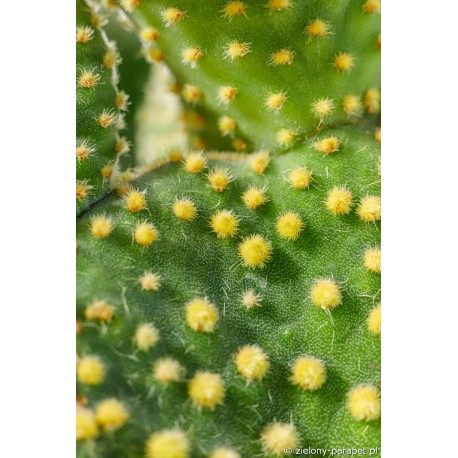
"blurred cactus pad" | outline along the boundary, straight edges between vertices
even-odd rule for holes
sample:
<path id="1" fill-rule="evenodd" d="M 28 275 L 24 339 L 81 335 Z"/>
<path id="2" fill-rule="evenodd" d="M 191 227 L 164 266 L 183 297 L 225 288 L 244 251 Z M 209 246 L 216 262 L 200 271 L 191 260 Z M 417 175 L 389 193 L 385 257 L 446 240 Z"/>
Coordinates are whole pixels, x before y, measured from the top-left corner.
<path id="1" fill-rule="evenodd" d="M 355 448 L 380 457 L 381 220 L 380 181 L 380 1 L 282 0 L 223 1 L 103 0 L 77 3 L 77 390 L 76 421 L 77 456 L 81 458 L 250 458 L 294 456 L 297 450 L 320 456 L 340 456 Z M 135 168 L 127 168 L 137 161 L 133 125 L 149 121 L 135 116 L 148 74 L 158 66 L 167 66 L 174 81 L 167 89 L 181 98 L 183 114 L 201 119 L 198 135 L 185 129 L 190 145 L 201 142 L 200 148 L 168 148 L 159 158 Z M 109 21 L 118 21 L 126 30 L 117 34 L 117 44 L 110 35 Z M 143 57 L 148 64 L 135 65 L 136 75 L 129 75 L 129 66 Z M 136 87 L 133 104 L 122 87 Z M 132 161 L 118 159 L 131 149 Z"/>

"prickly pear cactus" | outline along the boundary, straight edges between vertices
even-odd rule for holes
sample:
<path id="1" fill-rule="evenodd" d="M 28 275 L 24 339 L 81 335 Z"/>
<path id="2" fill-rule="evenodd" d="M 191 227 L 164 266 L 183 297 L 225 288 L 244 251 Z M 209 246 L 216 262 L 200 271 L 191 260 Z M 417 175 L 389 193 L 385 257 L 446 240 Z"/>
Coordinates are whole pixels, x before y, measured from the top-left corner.
<path id="1" fill-rule="evenodd" d="M 76 84 L 77 131 L 76 146 L 76 198 L 77 214 L 101 198 L 110 186 L 110 182 L 115 172 L 118 157 L 129 150 L 129 142 L 118 132 L 122 127 L 122 113 L 127 107 L 128 99 L 125 93 L 117 88 L 117 66 L 120 60 L 115 43 L 108 40 L 103 29 L 104 19 L 98 15 L 86 4 L 80 0 L 76 3 L 77 20 L 76 39 L 77 65 Z"/>
<path id="2" fill-rule="evenodd" d="M 285 150 L 294 146 L 303 136 L 325 126 L 360 122 L 363 113 L 372 117 L 380 111 L 380 0 L 354 0 L 346 2 L 319 0 L 296 2 L 289 0 L 215 1 L 196 2 L 189 0 L 166 1 L 141 0 L 120 2 L 135 24 L 146 53 L 155 64 L 166 62 L 176 76 L 185 106 L 196 107 L 197 113 L 208 111 L 216 115 L 204 117 L 208 142 L 201 142 L 203 146 L 220 147 L 210 133 L 218 133 L 225 148 L 238 149 L 245 144 L 252 149 L 265 147 Z"/>
<path id="3" fill-rule="evenodd" d="M 304 144 L 279 157 L 261 151 L 254 155 L 189 153 L 182 161 L 153 164 L 147 173 L 92 207 L 78 220 L 77 377 L 77 423 L 78 453 L 80 457 L 221 458 L 284 456 L 299 447 L 318 449 L 380 447 L 380 211 L 379 147 L 372 130 L 349 128 L 329 129 L 309 138 Z"/>
<path id="4" fill-rule="evenodd" d="M 76 420 L 77 455 L 82 458 L 226 458 L 277 457 L 299 454 L 341 455 L 360 448 L 369 456 L 380 456 L 380 344 L 381 322 L 380 289 L 380 224 L 379 129 L 375 129 L 380 109 L 380 0 L 294 2 L 289 0 L 218 1 L 78 0 L 77 5 L 77 236 L 77 397 Z M 183 121 L 193 150 L 170 150 L 167 158 L 128 172 L 118 172 L 119 157 L 131 144 L 120 132 L 128 98 L 118 87 L 118 65 L 129 46 L 116 46 L 105 28 L 107 16 L 116 17 L 140 41 L 141 53 L 151 65 L 168 65 L 175 79 L 169 89 L 183 99 Z M 137 97 L 131 119 L 137 116 L 142 87 L 136 87 L 132 64 L 122 74 Z M 125 56 L 126 62 L 138 62 L 139 54 Z M 132 129 L 123 135 L 135 140 Z"/>

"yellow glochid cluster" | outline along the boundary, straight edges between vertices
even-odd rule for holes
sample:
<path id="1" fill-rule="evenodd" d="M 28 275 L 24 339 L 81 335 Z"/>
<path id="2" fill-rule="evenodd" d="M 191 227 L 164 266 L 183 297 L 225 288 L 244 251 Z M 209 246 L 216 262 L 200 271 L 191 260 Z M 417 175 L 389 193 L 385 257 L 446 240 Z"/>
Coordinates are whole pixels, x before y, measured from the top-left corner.
<path id="1" fill-rule="evenodd" d="M 320 388 L 326 380 L 326 372 L 325 367 L 322 361 L 314 357 L 308 356 L 297 358 L 293 366 L 292 371 L 291 381 L 295 384 L 306 390 L 314 391 Z"/>
<path id="2" fill-rule="evenodd" d="M 225 388 L 221 375 L 205 371 L 198 371 L 190 381 L 188 385 L 188 394 L 196 406 L 200 407 L 213 409 L 217 405 L 222 403 L 225 395 Z"/>
<path id="3" fill-rule="evenodd" d="M 322 279 L 317 281 L 316 281 L 312 288 L 311 293 L 311 299 L 314 305 L 325 310 L 330 310 L 336 307 L 341 304 L 342 298 L 341 290 L 339 285 L 335 281 L 331 279 Z"/>
<path id="4" fill-rule="evenodd" d="M 248 345 L 238 349 L 235 359 L 236 366 L 238 371 L 243 377 L 249 381 L 261 380 L 269 369 L 270 365 L 267 355 L 264 352 L 258 345 Z"/>
<path id="5" fill-rule="evenodd" d="M 209 333 L 214 331 L 219 318 L 218 309 L 206 299 L 196 298 L 186 304 L 186 321 L 190 328 L 196 331 Z"/>

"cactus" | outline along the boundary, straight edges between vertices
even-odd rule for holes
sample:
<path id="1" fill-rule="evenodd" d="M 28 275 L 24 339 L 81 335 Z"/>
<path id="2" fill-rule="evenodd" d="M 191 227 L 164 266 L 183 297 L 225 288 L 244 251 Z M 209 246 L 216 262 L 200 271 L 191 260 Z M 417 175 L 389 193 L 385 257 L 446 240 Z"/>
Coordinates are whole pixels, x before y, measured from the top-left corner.
<path id="1" fill-rule="evenodd" d="M 119 81 L 123 91 L 128 94 L 128 110 L 123 111 L 125 124 L 130 127 L 121 133 L 131 145 L 134 143 L 137 132 L 140 125 L 139 118 L 140 112 L 144 99 L 146 85 L 152 69 L 150 65 L 142 58 L 141 49 L 141 45 L 136 37 L 122 20 L 111 16 L 104 10 L 100 10 L 99 14 L 109 17 L 109 22 L 104 28 L 111 41 L 117 42 L 117 49 L 122 60 L 122 64 L 118 65 Z M 135 165 L 135 160 L 131 151 L 125 153 L 120 156 L 120 167 L 124 168 Z M 127 27 L 127 31 L 123 29 Z"/>
<path id="2" fill-rule="evenodd" d="M 194 86 L 202 92 L 196 104 L 186 101 L 184 111 L 205 117 L 198 136 L 220 151 L 173 150 L 165 157 L 126 173 L 118 173 L 110 185 L 115 189 L 102 197 L 110 184 L 99 185 L 77 219 L 77 455 L 82 458 L 226 458 L 277 457 L 295 454 L 296 448 L 327 450 L 357 448 L 380 457 L 380 345 L 381 323 L 380 288 L 380 130 L 375 128 L 379 111 L 378 0 L 350 1 L 338 6 L 329 1 L 295 2 L 288 0 L 210 2 L 127 0 L 103 0 L 103 7 L 90 1 L 92 11 L 116 12 L 140 36 L 145 55 L 167 62 L 183 95 Z M 85 104 L 78 100 L 78 127 L 88 125 L 91 138 L 103 156 L 88 156 L 109 161 L 113 143 L 120 138 L 116 129 L 99 131 L 88 121 L 118 91 L 116 79 L 105 73 L 105 99 L 97 91 L 83 93 Z M 92 42 L 93 66 L 109 40 L 100 28 L 101 40 Z M 227 40 L 250 43 L 248 48 L 239 47 L 240 59 L 230 58 Z M 236 119 L 236 129 L 220 136 L 223 124 L 224 117 Z M 286 96 L 269 100 L 277 109 L 266 109 L 268 91 Z M 278 57 L 285 65 L 268 58 L 275 50 L 293 50 Z M 78 3 L 78 24 L 91 19 Z M 94 162 L 88 172 L 91 180 L 102 162 Z M 84 51 L 79 65 L 87 69 L 89 52 Z M 224 150 L 228 141 L 234 152 Z"/>
<path id="3" fill-rule="evenodd" d="M 145 47 L 161 53 L 161 61 L 169 65 L 182 89 L 184 103 L 217 114 L 217 119 L 207 118 L 206 132 L 218 132 L 226 149 L 231 148 L 229 141 L 243 140 L 252 149 L 264 147 L 286 150 L 298 142 L 303 135 L 310 135 L 319 127 L 361 122 L 363 110 L 372 118 L 379 112 L 380 61 L 380 21 L 378 1 L 364 1 L 337 2 L 318 0 L 303 2 L 280 0 L 248 2 L 238 1 L 216 1 L 198 2 L 182 0 L 176 2 L 144 0 L 140 2 L 120 2 L 131 15 L 140 35 L 146 30 L 155 29 L 157 38 L 153 44 L 144 42 Z M 222 118 L 230 118 L 235 126 L 229 132 L 219 126 Z M 213 139 L 209 147 L 220 147 Z"/>
<path id="4" fill-rule="evenodd" d="M 78 223 L 78 266 L 80 289 L 78 299 L 79 337 L 78 390 L 92 408 L 107 398 L 120 401 L 130 417 L 115 436 L 101 432 L 95 446 L 99 456 L 141 456 L 149 439 L 154 444 L 154 433 L 170 430 L 182 432 L 190 456 L 206 456 L 215 448 L 228 447 L 247 457 L 261 455 L 264 450 L 280 456 L 278 447 L 299 446 L 324 447 L 377 446 L 379 430 L 379 320 L 376 316 L 380 284 L 378 147 L 372 134 L 341 127 L 309 140 L 307 145 L 280 157 L 216 154 L 212 161 L 199 154 L 188 155 L 183 165 L 171 162 L 144 175 L 131 184 L 132 190 L 123 197 L 112 195 L 93 207 Z M 292 432 L 283 442 L 267 427 L 277 424 L 288 425 Z M 319 151 L 324 140 L 331 138 L 339 139 L 339 150 L 326 155 Z M 85 372 L 88 360 L 101 365 L 103 376 L 92 378 Z M 185 454 L 162 455 L 149 451 L 147 457 L 189 456 Z M 361 386 L 374 391 L 370 398 Z"/>
<path id="5" fill-rule="evenodd" d="M 117 87 L 117 67 L 120 59 L 115 43 L 107 38 L 103 28 L 105 20 L 81 0 L 77 0 L 76 6 L 77 16 L 76 45 L 77 57 L 76 91 L 77 123 L 76 156 L 76 193 L 77 213 L 79 213 L 101 198 L 109 189 L 112 178 L 116 172 L 118 156 L 129 151 L 129 143 L 119 132 L 122 126 L 122 111 L 126 110 L 128 97 Z"/>

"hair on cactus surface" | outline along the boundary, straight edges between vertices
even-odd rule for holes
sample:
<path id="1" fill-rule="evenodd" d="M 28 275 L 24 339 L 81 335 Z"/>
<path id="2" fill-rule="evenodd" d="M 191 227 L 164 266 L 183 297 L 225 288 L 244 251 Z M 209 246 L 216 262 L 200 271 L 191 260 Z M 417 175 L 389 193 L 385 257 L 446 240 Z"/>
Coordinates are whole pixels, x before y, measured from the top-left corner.
<path id="1" fill-rule="evenodd" d="M 113 434 L 134 438 L 131 445 L 110 441 L 100 424 L 95 445 L 100 457 L 111 453 L 161 453 L 163 443 L 175 443 L 172 449 L 187 456 L 197 456 L 202 447 L 208 455 L 220 447 L 234 448 L 242 456 L 266 453 L 281 456 L 280 450 L 290 445 L 307 443 L 318 448 L 331 417 L 336 420 L 327 443 L 342 447 L 357 442 L 361 447 L 379 444 L 379 353 L 380 317 L 378 301 L 380 277 L 378 271 L 379 221 L 366 222 L 359 206 L 350 203 L 367 200 L 367 184 L 378 182 L 378 143 L 371 132 L 342 128 L 329 133 L 341 140 L 339 151 L 331 156 L 317 155 L 314 145 L 320 139 L 310 138 L 307 144 L 279 157 L 268 155 L 241 157 L 226 155 L 194 156 L 210 173 L 191 173 L 180 163 L 168 162 L 131 183 L 137 189 L 142 189 L 147 211 L 132 212 L 125 206 L 125 198 L 111 194 L 80 219 L 78 235 L 78 272 L 96 269 L 97 277 L 82 275 L 79 345 L 78 391 L 89 399 L 88 409 L 109 398 L 120 402 L 128 414 L 124 422 L 113 420 Z M 114 310 L 109 319 L 90 320 L 84 313 L 88 305 L 102 300 Z M 102 215 L 110 215 L 112 230 L 108 237 L 94 237 L 90 223 Z M 215 190 L 209 177 L 213 173 L 231 177 L 222 190 Z M 176 216 L 174 205 L 184 201 L 181 217 Z M 218 430 L 224 426 L 226 442 L 222 443 Z M 148 403 L 139 403 L 138 396 L 148 396 Z M 378 198 L 373 184 L 370 199 Z M 193 197 L 176 197 L 178 182 L 180 195 Z M 89 439 L 80 441 L 83 450 Z M 147 186 L 158 181 L 161 186 Z"/>
<path id="2" fill-rule="evenodd" d="M 315 449 L 377 448 L 380 457 L 381 215 L 380 182 L 380 0 L 323 1 L 259 0 L 252 1 L 78 0 L 76 32 L 77 68 L 75 83 L 77 96 L 76 183 L 77 211 L 77 290 L 76 433 L 78 458 L 215 458 L 280 457 L 300 446 Z M 159 138 L 174 138 L 175 128 L 181 129 L 184 141 L 164 142 L 163 155 L 149 163 L 142 159 L 143 148 L 161 148 Z M 143 60 L 143 67 L 122 70 L 123 62 L 133 62 L 132 48 L 124 47 L 127 36 L 137 42 L 136 58 Z M 164 137 L 143 136 L 150 126 L 156 136 L 162 122 Z M 115 35 L 110 23 L 120 22 L 124 35 Z M 168 104 L 175 104 L 173 120 L 168 121 Z M 126 164 L 129 150 L 138 165 Z M 168 80 L 158 83 L 162 71 Z"/>
<path id="3" fill-rule="evenodd" d="M 380 60 L 380 47 L 376 46 L 380 31 L 380 2 L 353 0 L 349 2 L 332 4 L 316 0 L 307 3 L 282 0 L 251 2 L 236 1 L 195 3 L 190 0 L 181 1 L 179 7 L 171 7 L 169 2 L 144 0 L 131 14 L 140 36 L 145 28 L 155 30 L 158 34 L 155 43 L 164 55 L 166 61 L 180 84 L 190 84 L 199 88 L 202 94 L 200 101 L 207 113 L 216 113 L 218 117 L 205 116 L 207 124 L 202 132 L 207 135 L 212 131 L 211 140 L 205 147 L 224 149 L 231 147 L 223 132 L 218 135 L 218 118 L 224 115 L 234 120 L 243 136 L 242 140 L 252 142 L 255 148 L 267 147 L 287 149 L 292 143 L 277 141 L 276 133 L 287 125 L 300 136 L 312 134 L 318 127 L 361 122 L 362 102 L 364 98 L 367 114 L 375 115 L 379 112 Z M 349 94 L 355 98 L 343 101 Z"/>

